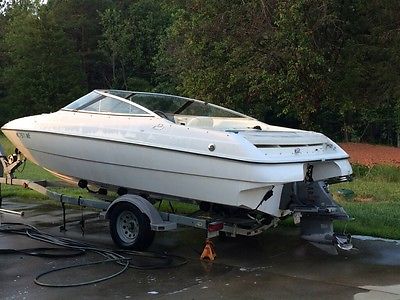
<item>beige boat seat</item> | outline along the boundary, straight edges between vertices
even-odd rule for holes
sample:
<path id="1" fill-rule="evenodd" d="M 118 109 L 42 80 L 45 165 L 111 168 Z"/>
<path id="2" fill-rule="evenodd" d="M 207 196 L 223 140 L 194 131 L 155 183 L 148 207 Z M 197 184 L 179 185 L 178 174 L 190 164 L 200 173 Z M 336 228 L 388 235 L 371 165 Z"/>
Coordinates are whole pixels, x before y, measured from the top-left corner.
<path id="1" fill-rule="evenodd" d="M 210 117 L 195 117 L 191 119 L 187 124 L 188 127 L 207 128 L 212 128 L 213 126 L 213 119 Z"/>

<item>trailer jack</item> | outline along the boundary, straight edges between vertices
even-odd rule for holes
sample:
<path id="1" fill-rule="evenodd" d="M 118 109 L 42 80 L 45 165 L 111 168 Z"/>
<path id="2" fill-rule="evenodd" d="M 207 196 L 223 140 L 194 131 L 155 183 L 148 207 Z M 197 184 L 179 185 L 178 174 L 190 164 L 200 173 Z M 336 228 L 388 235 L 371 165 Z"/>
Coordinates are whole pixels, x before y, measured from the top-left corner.
<path id="1" fill-rule="evenodd" d="M 214 261 L 217 255 L 216 255 L 214 243 L 209 239 L 207 239 L 205 243 L 205 246 L 202 253 L 200 258 L 201 260 L 205 260 Z"/>

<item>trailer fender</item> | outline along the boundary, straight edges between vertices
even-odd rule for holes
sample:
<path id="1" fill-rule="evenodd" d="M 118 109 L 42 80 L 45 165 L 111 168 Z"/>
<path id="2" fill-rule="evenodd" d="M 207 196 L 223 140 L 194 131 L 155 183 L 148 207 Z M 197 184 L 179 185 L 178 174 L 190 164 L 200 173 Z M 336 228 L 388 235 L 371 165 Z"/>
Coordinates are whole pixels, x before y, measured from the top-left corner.
<path id="1" fill-rule="evenodd" d="M 173 222 L 165 221 L 161 218 L 160 214 L 154 206 L 148 201 L 142 197 L 137 195 L 130 194 L 126 194 L 119 197 L 114 201 L 110 205 L 107 209 L 105 216 L 106 219 L 109 219 L 111 211 L 118 205 L 122 203 L 129 203 L 135 206 L 144 214 L 149 218 L 150 222 L 151 229 L 155 231 L 163 231 L 172 230 L 177 228 L 177 224 Z"/>

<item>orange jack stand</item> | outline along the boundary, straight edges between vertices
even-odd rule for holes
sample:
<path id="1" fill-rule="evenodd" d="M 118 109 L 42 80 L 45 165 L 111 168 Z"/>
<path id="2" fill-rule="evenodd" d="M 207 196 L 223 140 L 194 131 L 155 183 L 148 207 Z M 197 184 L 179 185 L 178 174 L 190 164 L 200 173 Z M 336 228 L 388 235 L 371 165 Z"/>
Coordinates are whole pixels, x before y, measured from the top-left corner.
<path id="1" fill-rule="evenodd" d="M 217 256 L 216 254 L 214 245 L 212 241 L 208 239 L 207 238 L 204 249 L 201 255 L 200 259 L 204 260 L 207 259 L 211 261 L 213 261 L 216 257 Z"/>

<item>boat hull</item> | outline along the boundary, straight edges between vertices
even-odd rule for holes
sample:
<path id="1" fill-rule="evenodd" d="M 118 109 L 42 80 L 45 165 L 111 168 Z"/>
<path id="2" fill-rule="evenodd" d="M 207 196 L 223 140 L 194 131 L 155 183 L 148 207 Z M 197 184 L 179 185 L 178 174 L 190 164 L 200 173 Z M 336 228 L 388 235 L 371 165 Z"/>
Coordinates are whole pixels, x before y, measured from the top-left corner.
<path id="1" fill-rule="evenodd" d="M 322 163 L 324 172 L 329 172 L 331 168 L 331 175 L 340 176 L 351 170 L 347 159 L 324 162 L 268 163 L 256 163 L 203 155 L 199 154 L 137 144 L 133 143 L 46 132 L 31 131 L 3 130 L 7 137 L 29 160 L 55 173 L 95 183 L 99 185 L 120 187 L 172 197 L 217 203 L 227 205 L 259 210 L 274 216 L 280 217 L 288 213 L 279 209 L 283 185 L 289 182 L 303 181 L 308 164 L 314 164 L 317 171 Z M 270 189 L 274 190 L 273 196 L 263 203 L 263 198 Z"/>

